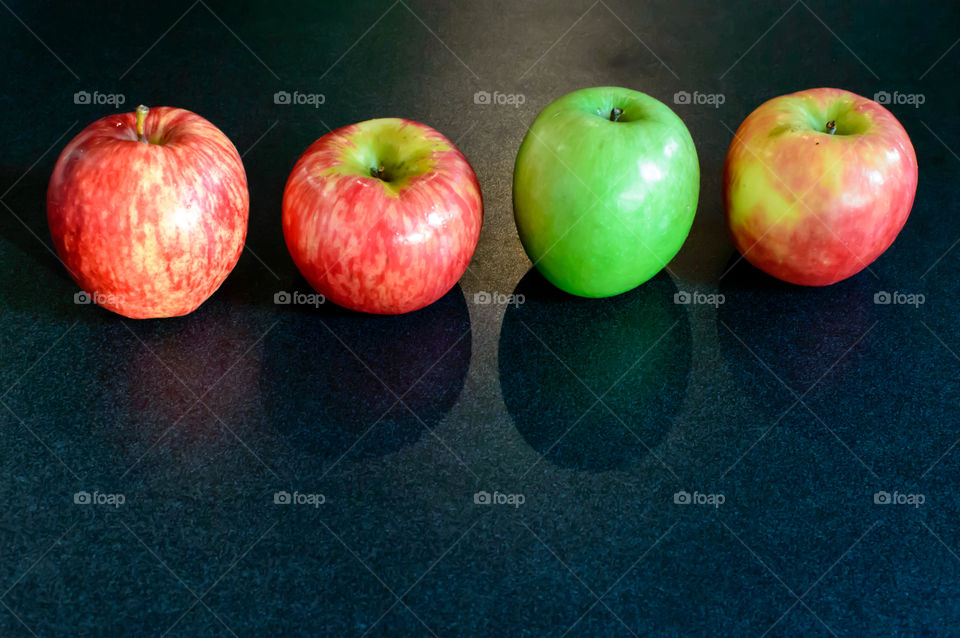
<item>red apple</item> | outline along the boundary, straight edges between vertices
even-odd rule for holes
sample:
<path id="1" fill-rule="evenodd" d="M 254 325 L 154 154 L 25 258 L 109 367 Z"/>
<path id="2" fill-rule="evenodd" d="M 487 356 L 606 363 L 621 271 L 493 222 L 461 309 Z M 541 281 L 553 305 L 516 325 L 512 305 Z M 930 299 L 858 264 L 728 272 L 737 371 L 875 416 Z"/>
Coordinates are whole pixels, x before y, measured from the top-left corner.
<path id="1" fill-rule="evenodd" d="M 823 286 L 848 278 L 867 267 L 890 246 L 906 222 L 914 200 L 919 175 L 916 155 L 906 131 L 888 110 L 872 100 L 844 90 L 817 88 L 775 98 L 758 107 L 740 126 L 727 154 L 723 176 L 723 195 L 727 224 L 737 249 L 750 263 L 774 277 L 800 285 Z"/>
<path id="2" fill-rule="evenodd" d="M 191 312 L 213 294 L 237 263 L 243 247 L 247 226 L 249 202 L 246 177 L 240 156 L 228 138 L 207 120 L 187 110 L 165 107 L 150 109 L 140 106 L 135 113 L 112 114 L 89 125 L 68 144 L 59 157 L 50 180 L 47 198 L 48 223 L 57 253 L 78 285 L 103 307 L 132 319 L 180 316 Z"/>
<path id="3" fill-rule="evenodd" d="M 313 287 L 331 301 L 348 308 L 369 313 L 398 314 L 413 311 L 433 303 L 453 287 L 465 271 L 478 242 L 484 210 L 478 181 L 466 158 L 447 138 L 429 126 L 408 120 L 391 118 L 370 120 L 341 128 L 321 137 L 304 152 L 289 176 L 283 198 L 283 229 L 287 247 L 298 269 Z"/>

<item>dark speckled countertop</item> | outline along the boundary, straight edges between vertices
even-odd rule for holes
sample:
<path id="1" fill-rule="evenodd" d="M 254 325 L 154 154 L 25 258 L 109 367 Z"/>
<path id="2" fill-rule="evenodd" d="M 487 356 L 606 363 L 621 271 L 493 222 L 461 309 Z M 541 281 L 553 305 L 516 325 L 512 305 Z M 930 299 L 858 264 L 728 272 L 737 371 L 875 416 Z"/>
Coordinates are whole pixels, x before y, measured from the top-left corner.
<path id="1" fill-rule="evenodd" d="M 0 636 L 837 636 L 954 634 L 960 620 L 960 449 L 959 214 L 960 9 L 949 3 L 724 3 L 591 1 L 580 3 L 387 1 L 368 4 L 182 1 L 161 3 L 0 2 L 0 133 Z M 249 246 L 223 287 L 190 317 L 134 322 L 73 300 L 76 288 L 51 252 L 44 207 L 45 186 L 59 151 L 84 125 L 113 111 L 118 95 L 130 111 L 139 103 L 187 107 L 219 125 L 243 154 L 251 191 Z M 280 201 L 285 179 L 301 151 L 330 128 L 380 116 L 403 116 L 433 125 L 461 147 L 478 174 L 487 208 L 477 256 L 457 288 L 426 310 L 402 317 L 365 317 L 334 308 L 274 306 L 274 293 L 305 287 L 282 243 Z M 522 135 L 542 107 L 572 89 L 598 85 L 631 86 L 671 104 L 691 129 L 703 168 L 700 205 L 690 238 L 666 272 L 620 298 L 587 301 L 560 294 L 529 268 L 511 217 L 511 170 Z M 719 179 L 731 131 L 767 97 L 820 85 L 922 98 L 890 107 L 913 138 L 921 169 L 915 209 L 895 245 L 865 272 L 827 289 L 803 289 L 774 281 L 736 259 L 722 222 Z M 673 104 L 678 91 L 724 96 L 721 105 Z M 322 105 L 274 103 L 278 91 L 324 95 Z M 881 291 L 924 296 L 917 306 L 873 303 Z M 475 103 L 478 90 L 514 95 L 517 106 Z M 715 304 L 677 305 L 678 291 L 714 295 Z M 883 491 L 906 503 L 876 504 Z M 478 491 L 503 504 L 476 504 Z M 103 503 L 74 503 L 82 491 Z M 274 503 L 278 491 L 300 503 Z"/>

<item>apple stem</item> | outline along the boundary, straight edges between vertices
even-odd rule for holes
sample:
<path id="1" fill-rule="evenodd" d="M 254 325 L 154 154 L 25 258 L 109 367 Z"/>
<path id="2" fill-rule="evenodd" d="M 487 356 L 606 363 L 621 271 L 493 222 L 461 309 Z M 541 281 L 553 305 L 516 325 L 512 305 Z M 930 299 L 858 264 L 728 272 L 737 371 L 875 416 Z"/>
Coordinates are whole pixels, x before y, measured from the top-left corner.
<path id="1" fill-rule="evenodd" d="M 371 169 L 370 173 L 372 177 L 377 178 L 382 180 L 384 178 L 385 168 L 381 163 L 378 169 Z"/>
<path id="2" fill-rule="evenodd" d="M 832 135 L 835 133 L 836 129 L 836 121 L 832 120 L 826 123 L 826 133 Z"/>
<path id="3" fill-rule="evenodd" d="M 618 121 L 623 112 L 621 108 L 614 107 L 611 111 L 609 119 L 614 122 Z"/>
<path id="4" fill-rule="evenodd" d="M 144 126 L 146 117 L 149 111 L 148 107 L 144 105 L 139 105 L 136 110 L 136 129 L 138 141 L 145 143 L 149 143 L 148 142 L 144 134 Z"/>

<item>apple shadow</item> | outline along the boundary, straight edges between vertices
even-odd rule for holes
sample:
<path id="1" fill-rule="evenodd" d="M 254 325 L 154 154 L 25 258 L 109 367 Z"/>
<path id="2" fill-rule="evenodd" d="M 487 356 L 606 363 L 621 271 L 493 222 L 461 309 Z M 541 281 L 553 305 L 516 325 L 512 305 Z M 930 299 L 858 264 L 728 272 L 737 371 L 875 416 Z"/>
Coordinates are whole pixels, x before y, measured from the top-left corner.
<path id="1" fill-rule="evenodd" d="M 327 302 L 315 307 L 301 304 L 280 305 L 279 321 L 264 340 L 260 385 L 268 420 L 308 462 L 374 458 L 393 453 L 418 441 L 427 427 L 434 428 L 454 404 L 464 384 L 471 354 L 471 330 L 467 304 L 458 285 L 442 298 L 424 309 L 403 315 L 381 316 L 354 312 Z M 290 291 L 308 295 L 314 292 L 300 276 Z"/>
<path id="2" fill-rule="evenodd" d="M 691 334 L 685 306 L 674 303 L 675 285 L 664 272 L 632 291 L 607 299 L 586 299 L 568 295 L 553 286 L 533 267 L 513 291 L 516 303 L 506 309 L 499 345 L 499 373 L 504 402 L 518 430 L 535 451 L 553 464 L 569 469 L 596 472 L 627 469 L 639 465 L 664 438 L 673 425 L 681 407 L 691 371 Z"/>

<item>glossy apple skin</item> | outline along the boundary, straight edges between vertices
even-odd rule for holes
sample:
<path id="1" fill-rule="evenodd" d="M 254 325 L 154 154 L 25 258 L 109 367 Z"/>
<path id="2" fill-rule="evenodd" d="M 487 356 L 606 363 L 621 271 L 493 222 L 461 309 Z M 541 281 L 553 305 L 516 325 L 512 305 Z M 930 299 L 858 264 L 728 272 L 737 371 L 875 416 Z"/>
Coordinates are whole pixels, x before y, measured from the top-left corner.
<path id="1" fill-rule="evenodd" d="M 131 318 L 159 318 L 189 314 L 214 293 L 237 263 L 245 241 L 249 204 L 247 182 L 240 156 L 230 140 L 209 121 L 187 110 L 167 107 L 150 108 L 143 129 L 148 143 L 137 140 L 135 113 L 112 114 L 89 125 L 66 146 L 55 165 L 47 193 L 48 224 L 57 253 L 76 283 L 106 309 Z"/>
<path id="2" fill-rule="evenodd" d="M 820 87 L 775 98 L 758 107 L 740 126 L 727 153 L 722 182 L 727 227 L 739 252 L 754 266 L 779 279 L 800 285 L 823 286 L 848 278 L 868 266 L 890 246 L 906 222 L 915 197 L 918 177 L 917 157 L 906 131 L 886 108 L 869 99 L 844 90 Z M 836 131 L 829 135 L 824 128 L 830 120 L 836 121 Z"/>
<path id="3" fill-rule="evenodd" d="M 693 140 L 680 118 L 668 106 L 643 93 L 616 86 L 577 90 L 548 105 L 536 119 L 522 143 L 516 159 L 513 181 L 514 214 L 519 236 L 530 259 L 547 279 L 566 292 L 585 297 L 608 297 L 628 291 L 653 277 L 676 255 L 690 231 L 699 197 L 699 164 Z M 613 107 L 624 110 L 618 121 L 609 120 Z"/>
<path id="4" fill-rule="evenodd" d="M 386 118 L 366 121 L 331 131 L 309 147 L 294 167 L 288 179 L 283 198 L 283 230 L 287 247 L 298 269 L 313 288 L 338 305 L 366 313 L 399 314 L 423 308 L 446 294 L 464 273 L 478 243 L 484 210 L 478 181 L 467 159 L 447 138 L 429 126 L 404 119 Z M 383 165 L 387 181 L 371 175 Z"/>

